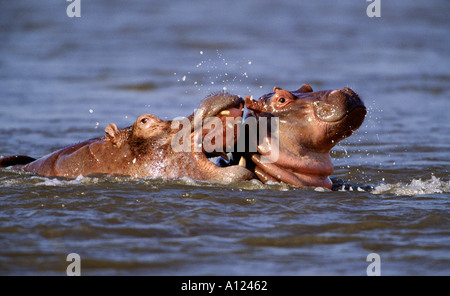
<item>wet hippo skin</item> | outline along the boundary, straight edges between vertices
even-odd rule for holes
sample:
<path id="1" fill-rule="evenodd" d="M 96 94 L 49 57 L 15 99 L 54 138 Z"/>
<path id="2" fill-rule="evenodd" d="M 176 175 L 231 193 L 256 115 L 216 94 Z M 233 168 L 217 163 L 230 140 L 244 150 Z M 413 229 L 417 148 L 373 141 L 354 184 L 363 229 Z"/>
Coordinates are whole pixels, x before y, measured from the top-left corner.
<path id="1" fill-rule="evenodd" d="M 263 117 L 277 117 L 279 121 L 279 127 L 277 131 L 270 130 L 266 136 L 257 147 L 257 153 L 246 154 L 253 164 L 246 163 L 255 173 L 259 179 L 265 183 L 269 181 L 282 182 L 299 187 L 312 186 L 332 189 L 332 183 L 329 177 L 333 170 L 333 166 L 329 152 L 339 141 L 349 136 L 361 126 L 366 114 L 366 108 L 357 94 L 349 88 L 314 92 L 309 85 L 303 84 L 297 91 L 287 91 L 275 86 L 272 93 L 266 94 L 256 101 L 247 96 L 245 100 L 245 106 L 250 110 L 247 117 L 255 117 L 259 120 Z M 270 143 L 275 139 L 279 142 L 277 153 L 272 152 Z M 262 161 L 262 155 L 266 156 L 274 161 Z M 251 141 L 257 141 L 254 137 Z"/>
<path id="2" fill-rule="evenodd" d="M 26 156 L 14 156 L 0 159 L 0 168 L 15 165 L 16 169 L 32 172 L 42 176 L 52 177 L 57 176 L 71 178 L 81 175 L 86 176 L 95 174 L 124 175 L 135 177 L 160 177 L 166 179 L 176 179 L 185 177 L 200 180 L 223 183 L 251 179 L 255 176 L 243 166 L 219 167 L 206 157 L 217 154 L 221 155 L 220 148 L 233 145 L 238 136 L 230 137 L 230 133 L 226 134 L 224 129 L 206 124 L 213 119 L 222 122 L 225 127 L 227 118 L 241 118 L 243 111 L 243 100 L 238 96 L 225 93 L 218 93 L 208 97 L 202 102 L 197 111 L 198 116 L 193 114 L 183 120 L 164 121 L 151 114 L 145 114 L 138 117 L 133 126 L 122 129 L 118 129 L 116 125 L 112 123 L 107 126 L 103 137 L 88 140 L 59 150 L 36 160 Z M 195 149 L 195 145 L 204 140 L 205 145 L 200 149 Z M 176 146 L 185 145 L 186 150 L 176 151 Z M 179 137 L 183 128 L 185 132 L 186 138 Z M 186 131 L 186 124 L 190 127 Z M 199 139 L 194 139 L 196 135 Z"/>
<path id="3" fill-rule="evenodd" d="M 300 187 L 308 186 L 333 188 L 329 175 L 334 171 L 329 152 L 336 143 L 352 134 L 363 122 L 366 112 L 363 102 L 355 92 L 348 88 L 340 90 L 314 92 L 309 85 L 305 84 L 295 91 L 288 91 L 275 87 L 273 92 L 262 96 L 259 100 L 255 101 L 247 96 L 244 104 L 248 109 L 247 118 L 279 118 L 279 128 L 275 131 L 269 126 L 266 137 L 259 142 L 258 135 L 261 131 L 251 130 L 242 140 L 259 143 L 256 153 L 235 153 L 237 160 L 242 160 L 242 154 L 248 161 L 232 161 L 235 165 L 224 164 L 220 167 L 209 161 L 208 157 L 219 155 L 224 156 L 231 146 L 235 145 L 240 134 L 226 132 L 227 120 L 242 117 L 244 101 L 238 96 L 225 93 L 214 94 L 206 98 L 198 108 L 199 112 L 197 117 L 193 114 L 184 120 L 164 121 L 151 114 L 141 115 L 132 126 L 119 130 L 115 124 L 110 124 L 105 128 L 105 137 L 88 140 L 62 149 L 36 160 L 27 156 L 13 156 L 0 159 L 0 167 L 12 166 L 44 176 L 59 176 L 71 178 L 81 175 L 86 176 L 95 174 L 124 175 L 136 177 L 159 177 L 167 179 L 176 179 L 186 177 L 193 179 L 224 183 L 258 178 L 265 183 L 269 181 L 281 182 Z M 185 140 L 190 151 L 179 151 L 173 147 L 179 140 L 182 122 L 190 124 Z M 273 153 L 271 143 L 275 138 L 278 142 L 277 153 Z M 194 149 L 199 142 L 195 138 L 196 134 L 200 139 L 202 150 Z M 210 123 L 214 121 L 222 123 L 219 128 Z"/>

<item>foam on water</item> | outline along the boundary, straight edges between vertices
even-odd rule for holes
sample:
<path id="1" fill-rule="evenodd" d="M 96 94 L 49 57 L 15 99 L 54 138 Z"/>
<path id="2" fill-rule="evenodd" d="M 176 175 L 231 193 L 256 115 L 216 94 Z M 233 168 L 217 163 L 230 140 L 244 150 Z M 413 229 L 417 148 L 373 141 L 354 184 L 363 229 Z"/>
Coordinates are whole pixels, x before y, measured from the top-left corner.
<path id="1" fill-rule="evenodd" d="M 408 184 L 401 183 L 393 184 L 381 184 L 375 187 L 372 193 L 375 194 L 394 194 L 398 196 L 408 196 L 428 194 L 443 193 L 450 193 L 450 181 L 441 181 L 439 177 L 431 176 L 431 179 L 423 181 L 420 179 L 414 179 Z"/>
<path id="2" fill-rule="evenodd" d="M 104 176 L 100 177 L 86 177 L 81 175 L 74 179 L 51 178 L 36 176 L 31 176 L 27 179 L 27 173 L 20 172 L 14 177 L 9 176 L 0 181 L 0 187 L 8 187 L 21 186 L 26 184 L 38 187 L 61 187 L 81 185 L 97 185 L 101 183 L 133 183 L 156 186 L 164 184 L 169 185 L 183 185 L 199 187 L 208 187 L 223 186 L 237 188 L 244 190 L 268 190 L 283 191 L 298 190 L 298 188 L 282 183 L 277 183 L 269 182 L 264 184 L 258 180 L 244 181 L 226 185 L 222 185 L 210 182 L 194 180 L 189 178 L 183 178 L 176 180 L 166 180 L 158 178 L 143 178 L 121 177 Z M 450 193 L 450 181 L 445 181 L 433 175 L 429 180 L 413 179 L 408 183 L 401 182 L 393 184 L 382 183 L 373 187 L 371 193 L 376 195 L 387 194 L 393 194 L 397 196 L 409 196 L 429 194 L 433 194 Z M 368 192 L 361 188 L 347 188 L 343 187 L 340 191 L 353 191 Z M 313 190 L 317 192 L 328 192 L 332 193 L 332 191 L 322 188 L 314 188 Z"/>

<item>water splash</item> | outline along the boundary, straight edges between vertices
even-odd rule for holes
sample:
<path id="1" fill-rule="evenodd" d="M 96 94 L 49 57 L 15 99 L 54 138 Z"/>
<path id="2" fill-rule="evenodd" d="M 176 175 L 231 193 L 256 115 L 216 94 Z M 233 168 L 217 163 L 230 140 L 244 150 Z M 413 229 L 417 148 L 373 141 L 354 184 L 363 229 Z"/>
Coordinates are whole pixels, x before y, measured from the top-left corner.
<path id="1" fill-rule="evenodd" d="M 375 187 L 372 193 L 375 194 L 394 194 L 398 196 L 408 196 L 428 194 L 445 193 L 450 193 L 450 181 L 441 181 L 439 177 L 431 176 L 431 179 L 423 181 L 420 179 L 414 179 L 408 184 L 401 183 L 393 184 L 381 184 Z"/>
<path id="2" fill-rule="evenodd" d="M 450 193 L 450 180 L 445 181 L 433 175 L 429 180 L 416 179 L 412 179 L 410 183 L 401 182 L 393 184 L 382 183 L 378 185 L 373 186 L 346 185 L 346 183 L 334 191 L 322 188 L 300 188 L 282 183 L 277 183 L 269 182 L 265 184 L 258 180 L 242 181 L 225 185 L 212 182 L 195 180 L 188 178 L 182 178 L 174 180 L 169 180 L 162 178 L 136 178 L 125 176 L 93 176 L 85 177 L 81 175 L 74 179 L 56 178 L 52 178 L 37 176 L 27 172 L 20 172 L 3 169 L 3 174 L 0 178 L 0 188 L 17 187 L 68 187 L 80 185 L 93 186 L 105 184 L 118 183 L 147 186 L 153 189 L 157 189 L 161 187 L 182 186 L 207 187 L 224 187 L 228 189 L 251 190 L 288 191 L 303 190 L 307 190 L 311 189 L 317 192 L 322 192 L 332 194 L 337 191 L 369 192 L 374 195 L 391 194 L 398 196 L 413 196 L 417 195 Z"/>
<path id="3" fill-rule="evenodd" d="M 246 83 L 246 92 L 252 93 L 252 89 L 250 85 L 258 85 L 260 89 L 263 87 L 253 75 L 250 75 L 253 62 L 247 59 L 233 60 L 227 60 L 219 50 L 207 54 L 207 52 L 202 50 L 200 54 L 202 58 L 192 69 L 186 73 L 173 73 L 177 78 L 177 82 L 193 86 L 197 91 L 209 93 L 220 90 L 234 92 L 244 87 L 243 84 Z"/>

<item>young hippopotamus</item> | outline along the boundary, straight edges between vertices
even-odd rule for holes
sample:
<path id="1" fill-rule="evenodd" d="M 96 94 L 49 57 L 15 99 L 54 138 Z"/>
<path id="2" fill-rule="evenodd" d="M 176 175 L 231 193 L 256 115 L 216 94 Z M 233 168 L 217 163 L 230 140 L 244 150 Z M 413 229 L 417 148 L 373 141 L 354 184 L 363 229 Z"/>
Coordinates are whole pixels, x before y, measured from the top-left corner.
<path id="1" fill-rule="evenodd" d="M 328 177 L 333 171 L 333 166 L 329 152 L 339 141 L 349 136 L 362 125 L 366 112 L 366 108 L 357 94 L 349 88 L 338 90 L 320 91 L 314 92 L 309 85 L 304 84 L 296 91 L 287 91 L 275 86 L 272 93 L 264 95 L 257 101 L 252 100 L 248 95 L 245 99 L 245 106 L 249 109 L 248 116 L 253 116 L 259 120 L 263 117 L 279 117 L 279 124 L 277 129 L 272 128 L 264 139 L 258 139 L 257 153 L 251 154 L 250 158 L 254 164 L 253 170 L 260 180 L 265 183 L 269 181 L 282 182 L 300 187 L 308 186 L 332 188 L 332 183 Z M 270 145 L 275 139 L 279 145 L 276 146 Z M 262 156 L 266 157 L 266 161 L 263 161 Z"/>
<path id="2" fill-rule="evenodd" d="M 26 156 L 13 156 L 0 159 L 0 167 L 13 166 L 18 169 L 35 173 L 39 175 L 52 177 L 57 176 L 72 178 L 82 175 L 86 176 L 94 174 L 123 175 L 135 177 L 159 177 L 167 179 L 175 179 L 186 177 L 198 180 L 226 183 L 254 178 L 253 174 L 244 167 L 239 165 L 222 168 L 209 161 L 208 156 L 219 155 L 223 154 L 223 147 L 233 145 L 238 136 L 237 132 L 229 132 L 225 135 L 225 128 L 234 118 L 241 118 L 243 111 L 243 99 L 238 96 L 225 93 L 218 93 L 210 96 L 205 99 L 194 114 L 182 120 L 164 121 L 153 115 L 145 114 L 138 117 L 133 126 L 119 130 L 115 124 L 110 124 L 105 128 L 105 137 L 88 140 L 62 149 L 36 160 Z M 216 124 L 207 124 L 212 121 Z"/>

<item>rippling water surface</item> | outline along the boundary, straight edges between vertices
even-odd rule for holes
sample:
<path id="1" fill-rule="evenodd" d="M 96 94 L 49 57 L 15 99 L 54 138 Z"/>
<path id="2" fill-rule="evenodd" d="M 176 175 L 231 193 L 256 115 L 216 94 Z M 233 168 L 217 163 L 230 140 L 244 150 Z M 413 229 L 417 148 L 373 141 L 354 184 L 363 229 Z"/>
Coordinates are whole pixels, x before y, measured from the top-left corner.
<path id="1" fill-rule="evenodd" d="M 70 144 L 101 135 L 108 123 L 113 122 L 120 127 L 131 125 L 139 114 L 151 113 L 165 119 L 191 114 L 205 96 L 212 92 L 224 90 L 244 96 L 248 94 L 258 97 L 278 86 L 289 90 L 307 82 L 316 90 L 350 87 L 359 93 L 368 108 L 366 120 L 354 135 L 338 144 L 331 153 L 335 167 L 334 175 L 351 183 L 374 186 L 374 191 L 331 191 L 311 188 L 301 189 L 281 184 L 264 185 L 257 181 L 236 183 L 224 186 L 185 179 L 176 181 L 108 177 L 67 179 L 39 177 L 28 173 L 0 169 L 0 275 L 66 275 L 68 253 L 79 253 L 83 275 L 366 275 L 368 253 L 380 254 L 382 275 L 450 275 L 449 197 L 450 129 L 448 111 L 450 107 L 450 41 L 448 36 L 450 4 L 446 1 L 381 1 L 381 18 L 369 18 L 366 14 L 367 1 L 106 1 L 81 1 L 81 18 L 69 18 L 66 14 L 67 1 L 1 1 L 0 8 L 0 156 L 22 154 L 38 157 Z"/>

